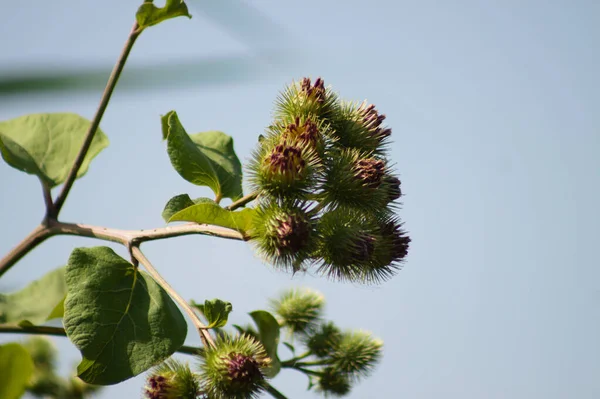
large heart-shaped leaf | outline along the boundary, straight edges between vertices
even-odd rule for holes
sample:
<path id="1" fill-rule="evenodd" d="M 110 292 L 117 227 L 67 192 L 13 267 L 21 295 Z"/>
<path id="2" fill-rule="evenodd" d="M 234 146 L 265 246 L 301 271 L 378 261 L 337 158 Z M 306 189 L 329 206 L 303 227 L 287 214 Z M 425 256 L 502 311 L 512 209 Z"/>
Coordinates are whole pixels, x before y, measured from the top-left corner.
<path id="1" fill-rule="evenodd" d="M 169 296 L 151 277 L 120 257 L 107 247 L 75 248 L 69 259 L 66 275 L 68 293 L 65 303 L 64 326 L 69 338 L 81 352 L 83 358 L 77 369 L 78 375 L 84 382 L 100 385 L 109 385 L 117 383 L 139 374 L 162 361 L 183 345 L 188 327 L 181 313 Z"/>
<path id="2" fill-rule="evenodd" d="M 277 353 L 279 343 L 280 331 L 280 325 L 272 314 L 263 310 L 256 310 L 248 314 L 251 316 L 258 328 L 260 340 L 271 360 L 271 364 L 266 373 L 268 377 L 273 378 L 279 373 L 281 366 Z"/>
<path id="3" fill-rule="evenodd" d="M 167 151 L 174 169 L 186 180 L 197 185 L 210 187 L 216 195 L 217 199 L 226 198 L 238 199 L 242 197 L 242 173 L 241 164 L 234 151 L 232 138 L 221 132 L 214 131 L 196 134 L 191 136 L 184 129 L 175 111 L 171 111 L 161 118 L 163 138 L 167 140 Z"/>
<path id="4" fill-rule="evenodd" d="M 39 279 L 31 283 L 21 290 L 10 294 L 0 294 L 0 323 L 16 323 L 24 325 L 38 325 L 43 323 L 48 320 L 62 316 L 61 310 L 63 300 L 67 292 L 67 287 L 65 279 L 65 268 L 61 267 L 50 272 Z"/>
<path id="5" fill-rule="evenodd" d="M 52 113 L 50 114 L 32 114 L 5 121 L 0 123 L 0 152 L 3 158 L 8 164 L 17 169 L 37 176 L 51 188 L 64 182 L 83 142 L 90 125 L 90 121 L 78 115 L 70 113 Z M 78 172 L 78 177 L 83 176 L 87 171 L 90 163 L 95 156 L 108 145 L 108 137 L 98 128 L 85 158 Z"/>
<path id="6" fill-rule="evenodd" d="M 16 343 L 10 343 L 0 346 L 0 398 L 5 399 L 16 399 L 21 398 L 29 382 L 34 370 L 34 365 L 30 354 L 24 347 Z"/>
<path id="7" fill-rule="evenodd" d="M 169 218 L 168 222 L 179 221 L 188 221 L 203 224 L 210 224 L 229 228 L 240 232 L 244 234 L 248 233 L 251 228 L 252 222 L 256 211 L 252 208 L 246 208 L 239 211 L 230 211 L 225 209 L 214 203 L 200 203 L 188 207 L 176 213 Z"/>
<path id="8" fill-rule="evenodd" d="M 154 25 L 169 19 L 181 16 L 186 16 L 191 19 L 187 6 L 183 0 L 167 0 L 164 7 L 158 7 L 154 5 L 152 1 L 146 0 L 139 8 L 136 14 L 136 18 L 138 25 L 142 28 Z"/>

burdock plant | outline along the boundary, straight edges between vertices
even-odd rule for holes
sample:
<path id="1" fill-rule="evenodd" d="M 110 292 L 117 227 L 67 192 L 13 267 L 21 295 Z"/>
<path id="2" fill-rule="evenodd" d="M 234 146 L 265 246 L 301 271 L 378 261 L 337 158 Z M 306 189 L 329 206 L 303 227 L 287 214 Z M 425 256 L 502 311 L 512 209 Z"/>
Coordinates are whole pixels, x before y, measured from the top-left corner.
<path id="1" fill-rule="evenodd" d="M 397 213 L 403 190 L 388 149 L 392 134 L 385 117 L 373 104 L 342 100 L 322 78 L 304 78 L 287 85 L 275 101 L 273 117 L 244 168 L 235 151 L 233 137 L 215 130 L 189 134 L 176 111 L 167 111 L 156 124 L 156 140 L 164 139 L 167 155 L 176 173 L 195 187 L 208 187 L 215 196 L 198 198 L 184 193 L 171 196 L 161 213 L 165 223 L 186 223 L 141 230 L 124 230 L 63 221 L 61 214 L 75 180 L 84 176 L 96 156 L 108 146 L 108 137 L 99 126 L 133 46 L 146 30 L 174 17 L 191 17 L 184 0 L 166 0 L 163 7 L 146 0 L 139 7 L 134 24 L 91 120 L 71 113 L 42 113 L 26 115 L 0 122 L 0 155 L 8 165 L 40 180 L 45 207 L 40 224 L 0 261 L 0 278 L 36 247 L 55 235 L 87 237 L 124 246 L 123 257 L 107 246 L 74 248 L 66 263 L 14 294 L 0 294 L 0 332 L 66 336 L 82 354 L 75 378 L 59 378 L 54 371 L 54 350 L 44 341 L 30 341 L 26 346 L 16 343 L 0 345 L 0 366 L 9 365 L 11 373 L 0 371 L 11 384 L 0 384 L 0 397 L 17 397 L 27 390 L 33 395 L 60 398 L 83 398 L 100 386 L 116 384 L 150 370 L 142 393 L 148 399 L 201 398 L 254 398 L 266 393 L 278 399 L 286 397 L 271 384 L 282 368 L 293 369 L 309 377 L 309 388 L 327 395 L 345 396 L 359 380 L 370 374 L 382 356 L 382 342 L 368 333 L 340 328 L 324 316 L 324 296 L 312 290 L 300 289 L 284 292 L 271 302 L 271 310 L 251 311 L 252 325 L 226 327 L 232 304 L 217 298 L 198 303 L 184 299 L 162 276 L 140 248 L 145 242 L 195 234 L 251 243 L 260 257 L 277 270 L 290 273 L 313 272 L 335 280 L 366 284 L 381 283 L 396 274 L 408 254 L 410 240 Z M 181 311 L 185 312 L 202 344 L 199 348 L 184 345 L 189 326 Z M 197 368 L 169 358 L 176 352 L 197 357 Z M 244 194 L 242 171 L 246 170 L 251 192 Z M 43 325 L 53 319 L 62 319 L 62 327 Z M 281 360 L 280 343 L 292 354 Z M 199 281 L 198 292 L 213 282 Z"/>

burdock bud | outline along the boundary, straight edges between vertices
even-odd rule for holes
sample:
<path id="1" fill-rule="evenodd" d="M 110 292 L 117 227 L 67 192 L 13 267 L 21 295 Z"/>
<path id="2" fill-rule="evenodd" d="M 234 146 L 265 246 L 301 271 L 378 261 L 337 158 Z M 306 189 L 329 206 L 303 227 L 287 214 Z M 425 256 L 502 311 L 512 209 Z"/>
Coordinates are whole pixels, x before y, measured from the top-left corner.
<path id="1" fill-rule="evenodd" d="M 256 397 L 265 389 L 265 372 L 270 364 L 270 360 L 267 356 L 262 344 L 250 337 L 244 335 L 235 337 L 221 337 L 215 342 L 215 347 L 207 348 L 201 367 L 201 379 L 203 388 L 209 398 L 214 399 L 243 399 Z"/>
<path id="2" fill-rule="evenodd" d="M 321 317 L 325 301 L 324 296 L 320 293 L 310 289 L 305 288 L 301 289 L 292 289 L 285 292 L 276 300 L 271 300 L 271 306 L 278 317 L 281 325 L 289 329 L 291 333 L 307 333 L 311 331 L 319 321 Z"/>
<path id="3" fill-rule="evenodd" d="M 326 165 L 326 172 L 323 180 L 322 201 L 333 209 L 340 207 L 354 208 L 366 213 L 380 213 L 386 211 L 386 207 L 389 202 L 388 197 L 387 185 L 383 184 L 385 176 L 389 174 L 385 160 L 375 156 L 371 153 L 366 153 L 356 149 L 345 149 L 340 151 L 332 151 L 331 156 Z"/>
<path id="4" fill-rule="evenodd" d="M 283 120 L 289 120 L 299 116 L 304 117 L 313 116 L 319 118 L 327 119 L 336 107 L 337 97 L 331 90 L 325 87 L 323 79 L 317 78 L 313 83 L 310 78 L 305 77 L 299 82 L 294 82 L 285 89 L 277 99 L 275 113 L 276 119 Z"/>
<path id="5" fill-rule="evenodd" d="M 335 351 L 332 352 L 330 356 L 333 361 L 334 368 L 349 374 L 355 378 L 362 376 L 367 376 L 372 370 L 381 357 L 383 345 L 383 341 L 372 336 L 371 333 L 363 331 L 355 331 L 343 333 Z"/>
<path id="6" fill-rule="evenodd" d="M 304 122 L 301 122 L 300 118 L 296 117 L 295 121 L 286 126 L 282 135 L 283 141 L 294 144 L 303 149 L 317 150 L 322 141 L 318 125 L 311 118 L 307 118 Z"/>
<path id="7" fill-rule="evenodd" d="M 168 359 L 153 370 L 147 380 L 144 390 L 145 399 L 195 399 L 203 397 L 197 378 L 191 371 L 188 365 L 172 359 Z"/>
<path id="8" fill-rule="evenodd" d="M 332 117 L 332 128 L 335 133 L 337 140 L 336 144 L 345 148 L 354 148 L 362 151 L 374 153 L 378 155 L 383 155 L 391 133 L 391 129 L 383 125 L 384 120 L 386 119 L 385 115 L 379 114 L 374 105 L 368 105 L 364 102 L 360 104 L 352 102 L 342 102 Z"/>
<path id="9" fill-rule="evenodd" d="M 366 159 L 361 159 L 357 161 L 354 168 L 355 170 L 355 177 L 361 181 L 364 186 L 371 188 L 377 188 L 381 183 L 383 177 L 385 173 L 385 163 L 383 160 L 372 158 Z"/>
<path id="10" fill-rule="evenodd" d="M 401 180 L 394 176 L 386 176 L 383 180 L 387 186 L 388 198 L 389 202 L 395 201 L 402 196 L 401 185 Z"/>
<path id="11" fill-rule="evenodd" d="M 265 169 L 272 179 L 289 185 L 298 179 L 302 179 L 306 171 L 306 162 L 302 157 L 302 153 L 301 148 L 293 145 L 283 144 L 279 144 L 273 148 L 263 162 Z"/>
<path id="12" fill-rule="evenodd" d="M 297 270 L 299 264 L 308 258 L 312 249 L 310 245 L 313 237 L 314 223 L 306 208 L 302 203 L 283 205 L 272 202 L 263 204 L 257 208 L 256 216 L 253 220 L 254 241 L 262 254 L 272 263 L 285 268 L 292 267 Z"/>
<path id="13" fill-rule="evenodd" d="M 402 224 L 394 220 L 390 220 L 382 225 L 382 235 L 389 243 L 390 256 L 393 262 L 400 262 L 405 258 L 408 253 L 409 246 L 411 239 L 402 228 Z"/>
<path id="14" fill-rule="evenodd" d="M 320 325 L 318 327 L 312 334 L 305 339 L 305 346 L 316 356 L 322 358 L 328 357 L 335 350 L 341 339 L 341 332 L 337 326 L 332 322 L 328 322 Z"/>
<path id="15" fill-rule="evenodd" d="M 301 80 L 301 92 L 308 98 L 316 102 L 321 103 L 325 102 L 326 91 L 324 85 L 324 81 L 320 77 L 315 80 L 314 85 L 311 85 L 311 78 L 306 77 Z"/>
<path id="16" fill-rule="evenodd" d="M 382 123 L 386 118 L 386 116 L 378 113 L 378 112 L 373 104 L 367 105 L 365 101 L 358 109 L 362 116 L 362 121 L 364 125 L 367 130 L 369 136 L 377 140 L 381 143 L 383 141 L 391 135 L 391 129 L 382 127 Z"/>
<path id="17" fill-rule="evenodd" d="M 343 372 L 333 367 L 327 367 L 321 371 L 318 381 L 317 387 L 318 391 L 322 392 L 326 395 L 331 394 L 329 395 L 340 397 L 347 395 L 351 389 L 351 382 L 347 375 Z"/>

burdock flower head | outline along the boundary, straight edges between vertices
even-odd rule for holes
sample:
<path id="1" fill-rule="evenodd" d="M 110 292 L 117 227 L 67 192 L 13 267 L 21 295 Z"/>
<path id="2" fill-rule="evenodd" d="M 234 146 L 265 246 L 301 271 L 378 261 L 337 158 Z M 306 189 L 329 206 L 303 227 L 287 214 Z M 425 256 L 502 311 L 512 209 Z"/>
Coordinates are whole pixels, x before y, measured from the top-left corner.
<path id="1" fill-rule="evenodd" d="M 288 119 L 300 116 L 304 117 L 313 116 L 321 118 L 328 118 L 334 110 L 337 100 L 336 96 L 330 89 L 326 88 L 322 78 L 318 78 L 313 82 L 310 78 L 306 77 L 299 82 L 294 82 L 286 88 L 286 89 L 277 100 L 276 107 L 276 117 L 279 119 Z"/>
<path id="2" fill-rule="evenodd" d="M 309 117 L 302 121 L 300 117 L 296 117 L 294 122 L 290 123 L 285 126 L 281 135 L 284 142 L 295 144 L 303 150 L 308 151 L 312 150 L 313 151 L 322 152 L 323 140 L 318 123 Z"/>
<path id="3" fill-rule="evenodd" d="M 262 254 L 273 264 L 286 268 L 292 267 L 294 271 L 298 269 L 300 264 L 309 257 L 312 250 L 311 245 L 313 239 L 315 223 L 306 206 L 300 203 L 287 204 L 283 205 L 272 202 L 265 202 L 257 208 L 257 214 L 253 222 L 253 229 L 255 237 L 255 242 Z"/>
<path id="4" fill-rule="evenodd" d="M 214 347 L 209 348 L 204 352 L 200 377 L 203 389 L 211 399 L 244 399 L 257 397 L 264 389 L 266 384 L 265 373 L 270 364 L 270 360 L 261 344 L 253 338 L 243 335 L 235 337 L 227 336 L 218 338 Z"/>
<path id="5" fill-rule="evenodd" d="M 345 149 L 335 153 L 327 164 L 327 169 L 323 184 L 322 197 L 323 202 L 333 208 L 341 206 L 354 208 L 369 213 L 386 211 L 386 206 L 390 201 L 389 186 L 383 183 L 386 177 L 391 175 L 384 158 L 355 149 Z"/>
<path id="6" fill-rule="evenodd" d="M 371 332 L 361 331 L 352 331 L 343 333 L 335 349 L 330 355 L 333 360 L 333 364 L 335 368 L 349 374 L 352 378 L 356 378 L 369 375 L 382 356 L 383 341 L 372 336 Z"/>
<path id="7" fill-rule="evenodd" d="M 389 252 L 389 257 L 388 261 L 398 263 L 402 262 L 407 255 L 411 239 L 402 228 L 402 224 L 397 220 L 391 219 L 386 221 L 382 222 L 381 227 L 382 236 L 384 239 Z"/>
<path id="8" fill-rule="evenodd" d="M 314 329 L 321 318 L 325 301 L 324 296 L 320 293 L 310 289 L 305 288 L 303 289 L 292 289 L 285 292 L 276 300 L 271 300 L 271 305 L 280 322 L 280 325 L 288 329 L 292 333 L 299 333 L 304 334 L 308 333 Z"/>
<path id="9" fill-rule="evenodd" d="M 347 395 L 351 389 L 351 383 L 347 374 L 333 367 L 326 367 L 320 372 L 317 383 L 317 390 L 326 396 L 330 395 L 340 397 Z"/>
<path id="10" fill-rule="evenodd" d="M 203 397 L 197 378 L 191 371 L 187 364 L 183 364 L 173 359 L 169 359 L 158 366 L 153 370 L 147 380 L 144 390 L 144 396 L 148 399 L 197 399 Z"/>
<path id="11" fill-rule="evenodd" d="M 357 110 L 362 116 L 362 121 L 364 125 L 368 132 L 368 135 L 372 138 L 379 141 L 380 143 L 387 139 L 391 134 L 391 128 L 381 127 L 382 123 L 386 118 L 386 116 L 378 113 L 378 112 L 373 104 L 367 105 L 364 101 Z"/>
<path id="12" fill-rule="evenodd" d="M 385 163 L 383 160 L 374 158 L 367 158 L 365 159 L 360 159 L 356 162 L 354 167 L 355 173 L 355 177 L 363 183 L 363 185 L 369 188 L 378 188 L 382 181 L 385 171 Z"/>
<path id="13" fill-rule="evenodd" d="M 314 189 L 319 179 L 321 162 L 315 150 L 308 145 L 313 133 L 312 125 L 310 123 L 304 127 L 300 126 L 301 131 L 295 126 L 287 131 L 288 139 L 284 138 L 285 132 L 281 134 L 271 134 L 261 142 L 259 148 L 254 152 L 252 161 L 249 166 L 249 170 L 254 188 L 277 198 L 303 197 Z M 292 131 L 299 134 L 291 140 Z"/>
<path id="14" fill-rule="evenodd" d="M 382 237 L 382 232 L 377 218 L 360 212 L 344 208 L 339 208 L 325 214 L 320 220 L 317 228 L 318 236 L 318 246 L 315 256 L 319 257 L 321 262 L 318 271 L 325 275 L 338 280 L 357 282 L 379 282 L 387 279 L 395 274 L 397 267 L 392 261 L 388 262 L 390 253 L 389 242 Z"/>
<path id="15" fill-rule="evenodd" d="M 346 148 L 355 148 L 360 150 L 377 154 L 384 153 L 391 134 L 391 129 L 381 125 L 386 118 L 384 114 L 379 114 L 374 105 L 368 105 L 364 102 L 360 104 L 352 102 L 343 102 L 332 118 L 332 126 L 340 145 Z"/>

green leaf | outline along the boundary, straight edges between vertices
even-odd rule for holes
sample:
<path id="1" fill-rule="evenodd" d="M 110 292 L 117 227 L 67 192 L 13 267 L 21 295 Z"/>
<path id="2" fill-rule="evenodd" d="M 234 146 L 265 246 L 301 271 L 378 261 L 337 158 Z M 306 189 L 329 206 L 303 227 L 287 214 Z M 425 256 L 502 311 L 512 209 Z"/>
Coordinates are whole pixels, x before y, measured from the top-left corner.
<path id="1" fill-rule="evenodd" d="M 213 131 L 189 135 L 182 126 L 175 111 L 171 111 L 161 118 L 163 138 L 167 140 L 167 151 L 174 169 L 186 180 L 196 185 L 210 187 L 218 199 L 226 197 L 235 200 L 242 197 L 242 171 L 241 164 L 233 148 L 233 139 L 221 132 Z"/>
<path id="2" fill-rule="evenodd" d="M 267 376 L 271 378 L 275 377 L 279 373 L 281 366 L 277 353 L 280 333 L 280 325 L 272 314 L 263 310 L 258 310 L 250 313 L 249 314 L 252 318 L 257 326 L 259 331 L 260 340 L 271 360 L 271 365 L 267 371 Z"/>
<path id="3" fill-rule="evenodd" d="M 115 384 L 137 375 L 162 361 L 183 345 L 187 330 L 187 325 L 181 313 L 169 296 L 151 277 L 120 257 L 107 247 L 76 248 L 70 256 L 66 272 L 68 294 L 65 303 L 64 326 L 68 337 L 81 352 L 83 358 L 77 369 L 78 376 L 87 383 L 101 385 Z"/>
<path id="4" fill-rule="evenodd" d="M 17 169 L 37 176 L 51 188 L 64 182 L 73 164 L 90 126 L 90 121 L 78 115 L 70 113 L 53 113 L 51 114 L 32 114 L 5 121 L 0 123 L 0 151 L 3 158 L 8 164 Z M 87 154 L 79 170 L 77 177 L 83 176 L 87 171 L 90 163 L 95 156 L 108 145 L 108 139 L 102 131 L 98 128 Z"/>
<path id="5" fill-rule="evenodd" d="M 136 14 L 136 19 L 138 24 L 141 28 L 145 28 L 149 26 L 155 25 L 166 20 L 181 16 L 185 16 L 191 19 L 187 6 L 183 0 L 167 0 L 164 7 L 157 7 L 150 1 L 146 0 L 139 8 Z"/>
<path id="6" fill-rule="evenodd" d="M 67 287 L 65 279 L 65 268 L 61 267 L 48 273 L 41 278 L 31 283 L 20 291 L 10 294 L 0 294 L 0 323 L 15 323 L 23 325 L 37 325 L 42 324 L 46 321 L 54 318 L 63 316 L 57 312 L 57 309 L 67 293 Z"/>
<path id="7" fill-rule="evenodd" d="M 167 203 L 162 213 L 162 217 L 167 223 L 171 217 L 178 212 L 186 208 L 194 205 L 200 203 L 211 203 L 215 204 L 215 202 L 211 199 L 203 197 L 192 200 L 188 194 L 181 194 L 171 198 Z"/>
<path id="8" fill-rule="evenodd" d="M 222 197 L 230 198 L 236 200 L 243 196 L 242 181 L 242 166 L 234 150 L 232 137 L 220 131 L 208 131 L 190 135 L 192 140 L 196 145 L 213 163 L 213 167 L 216 173 L 221 186 Z"/>
<path id="9" fill-rule="evenodd" d="M 201 224 L 209 224 L 229 228 L 245 234 L 251 229 L 253 219 L 256 211 L 252 208 L 246 208 L 239 211 L 230 211 L 225 209 L 214 203 L 200 203 L 186 208 L 176 213 L 170 217 L 169 222 L 178 221 L 186 221 L 195 222 Z"/>
<path id="10" fill-rule="evenodd" d="M 206 300 L 204 304 L 199 304 L 192 301 L 192 306 L 198 308 L 206 318 L 209 324 L 207 327 L 210 328 L 219 328 L 225 326 L 227 322 L 229 313 L 232 311 L 232 304 L 228 302 L 223 301 L 219 299 L 215 299 L 211 300 Z"/>
<path id="11" fill-rule="evenodd" d="M 30 354 L 24 347 L 16 343 L 10 343 L 0 346 L 0 398 L 5 399 L 18 399 L 23 395 L 34 370 L 34 365 Z"/>

